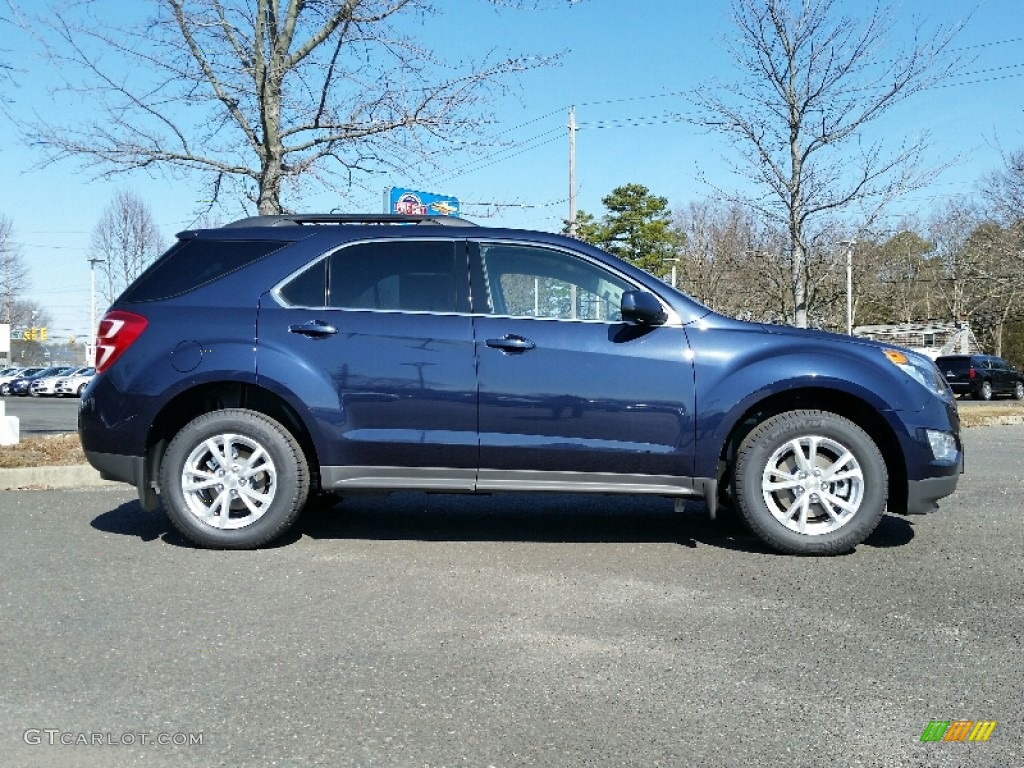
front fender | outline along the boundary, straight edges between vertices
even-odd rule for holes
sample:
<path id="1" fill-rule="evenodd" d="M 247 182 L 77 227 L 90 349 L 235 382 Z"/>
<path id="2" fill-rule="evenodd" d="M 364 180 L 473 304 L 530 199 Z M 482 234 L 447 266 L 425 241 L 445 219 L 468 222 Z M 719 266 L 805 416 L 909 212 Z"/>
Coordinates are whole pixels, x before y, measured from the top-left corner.
<path id="1" fill-rule="evenodd" d="M 767 333 L 758 326 L 745 324 L 737 328 L 686 328 L 694 359 L 697 462 L 695 475 L 713 477 L 722 448 L 739 421 L 761 402 L 788 393 L 814 392 L 816 402 L 828 401 L 831 396 L 848 404 L 855 399 L 883 416 L 894 411 L 922 409 L 929 397 L 923 388 L 886 359 L 878 347 L 816 337 Z M 886 417 L 891 426 L 899 421 Z"/>

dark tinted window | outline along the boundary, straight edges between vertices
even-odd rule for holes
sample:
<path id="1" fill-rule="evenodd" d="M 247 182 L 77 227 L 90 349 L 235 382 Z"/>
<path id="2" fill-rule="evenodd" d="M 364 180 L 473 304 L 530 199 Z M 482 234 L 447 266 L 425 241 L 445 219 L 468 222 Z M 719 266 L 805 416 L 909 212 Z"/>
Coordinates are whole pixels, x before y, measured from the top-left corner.
<path id="1" fill-rule="evenodd" d="M 169 250 L 148 269 L 123 293 L 118 302 L 141 302 L 165 299 L 180 295 L 218 279 L 286 245 L 283 241 L 238 241 L 207 239 L 188 239 L 180 241 Z"/>
<path id="2" fill-rule="evenodd" d="M 971 358 L 966 357 L 938 357 L 935 364 L 944 372 L 966 373 L 971 366 Z"/>
<path id="3" fill-rule="evenodd" d="M 299 307 L 324 307 L 326 303 L 326 292 L 327 260 L 323 259 L 301 273 L 282 287 L 279 292 L 281 299 L 289 305 Z"/>
<path id="4" fill-rule="evenodd" d="M 465 257 L 458 257 L 456 243 L 449 241 L 388 241 L 358 244 L 343 248 L 331 255 L 328 265 L 328 306 L 340 308 L 440 312 L 468 312 L 468 281 Z"/>

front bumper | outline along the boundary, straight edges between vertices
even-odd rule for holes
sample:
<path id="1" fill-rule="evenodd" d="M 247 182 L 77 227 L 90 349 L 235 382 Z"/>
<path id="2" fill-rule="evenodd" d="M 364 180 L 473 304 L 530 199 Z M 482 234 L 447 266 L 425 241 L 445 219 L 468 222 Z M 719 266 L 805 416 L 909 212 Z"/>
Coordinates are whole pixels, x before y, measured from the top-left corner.
<path id="1" fill-rule="evenodd" d="M 908 482 L 908 494 L 905 514 L 924 514 L 934 511 L 938 508 L 937 501 L 952 494 L 956 488 L 963 469 L 963 453 L 961 457 L 958 473 L 945 476 L 933 477 L 920 480 L 912 480 Z"/>

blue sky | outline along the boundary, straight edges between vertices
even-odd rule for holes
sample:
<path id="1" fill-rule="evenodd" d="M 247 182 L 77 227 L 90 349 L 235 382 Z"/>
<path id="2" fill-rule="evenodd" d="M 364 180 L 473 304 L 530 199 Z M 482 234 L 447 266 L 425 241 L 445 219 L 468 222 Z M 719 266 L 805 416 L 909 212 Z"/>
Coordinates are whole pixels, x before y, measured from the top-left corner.
<path id="1" fill-rule="evenodd" d="M 557 231 L 568 212 L 567 108 L 577 107 L 577 207 L 599 214 L 601 197 L 620 184 L 637 182 L 668 198 L 673 209 L 711 195 L 700 174 L 730 187 L 724 159 L 731 152 L 722 139 L 667 116 L 691 111 L 679 94 L 707 81 L 732 79 L 723 39 L 730 34 L 727 1 L 695 2 L 684 0 L 587 0 L 571 4 L 545 0 L 543 10 L 508 10 L 472 0 L 446 0 L 441 16 L 409 20 L 407 30 L 450 58 L 502 54 L 566 52 L 559 67 L 524 73 L 494 105 L 496 144 L 481 157 L 450 154 L 441 172 L 424 177 L 361 179 L 346 200 L 323 195 L 303 200 L 305 210 L 380 211 L 383 188 L 391 184 L 456 195 L 464 202 L 465 216 L 482 221 Z M 930 26 L 966 23 L 953 42 L 964 60 L 963 74 L 943 86 L 916 95 L 873 129 L 891 146 L 923 129 L 932 135 L 932 163 L 954 162 L 932 185 L 901 200 L 893 212 L 927 215 L 952 195 L 972 193 L 980 177 L 1001 165 L 1000 150 L 1024 147 L 1024 4 L 1017 0 L 898 0 L 891 6 L 895 15 L 893 44 L 904 44 L 916 18 Z M 10 218 L 33 279 L 29 296 L 45 306 L 53 318 L 50 338 L 89 333 L 89 268 L 87 262 L 89 235 L 117 188 L 132 188 L 147 201 L 166 240 L 193 221 L 199 182 L 139 175 L 110 182 L 93 181 L 71 162 L 38 170 L 38 156 L 17 142 L 11 124 L 0 115 L 0 129 L 8 139 L 0 152 L 0 213 Z M 10 109 L 15 113 L 67 111 L 71 105 L 45 95 L 53 76 L 25 42 L 5 27 L 0 47 L 12 52 L 20 64 Z M 844 2 L 845 10 L 871 12 L 873 2 Z M 99 0 L 117 8 L 117 0 Z"/>

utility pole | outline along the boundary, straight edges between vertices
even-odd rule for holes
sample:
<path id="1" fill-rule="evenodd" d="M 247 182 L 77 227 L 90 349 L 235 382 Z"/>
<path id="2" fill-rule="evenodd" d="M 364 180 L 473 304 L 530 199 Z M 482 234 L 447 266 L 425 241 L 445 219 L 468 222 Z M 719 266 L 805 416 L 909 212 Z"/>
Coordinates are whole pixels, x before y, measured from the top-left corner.
<path id="1" fill-rule="evenodd" d="M 577 130 L 575 115 L 575 110 L 574 105 L 569 107 L 569 194 L 568 199 L 569 203 L 568 232 L 571 237 L 575 237 L 577 225 L 576 218 L 576 191 L 575 168 L 575 134 Z"/>
<path id="2" fill-rule="evenodd" d="M 839 243 L 846 246 L 846 315 L 847 335 L 852 335 L 853 302 L 852 265 L 853 250 L 857 240 L 846 240 Z"/>
<path id="3" fill-rule="evenodd" d="M 95 270 L 96 264 L 105 262 L 105 259 L 94 257 L 88 259 L 91 270 L 91 292 L 90 331 L 92 338 L 87 348 L 87 362 L 91 365 L 95 365 L 96 359 L 95 355 L 96 345 L 95 339 L 97 333 L 96 310 L 96 299 Z"/>

